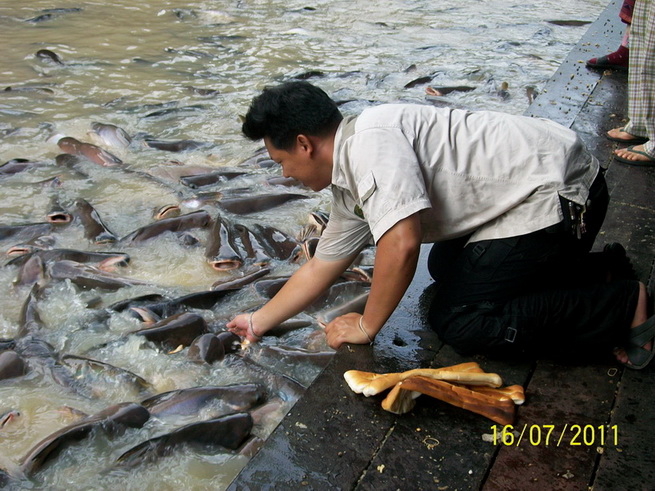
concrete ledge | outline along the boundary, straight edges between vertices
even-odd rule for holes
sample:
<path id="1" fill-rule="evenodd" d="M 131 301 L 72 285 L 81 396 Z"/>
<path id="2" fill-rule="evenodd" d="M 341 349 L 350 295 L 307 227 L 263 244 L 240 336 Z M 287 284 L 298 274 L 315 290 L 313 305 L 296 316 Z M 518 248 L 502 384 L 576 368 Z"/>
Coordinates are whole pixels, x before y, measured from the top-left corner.
<path id="1" fill-rule="evenodd" d="M 542 92 L 524 114 L 528 116 L 542 117 L 550 119 L 570 128 L 580 112 L 587 103 L 591 94 L 601 80 L 602 72 L 585 68 L 585 61 L 592 57 L 615 51 L 619 44 L 625 30 L 625 25 L 619 20 L 618 15 L 622 2 L 618 0 L 613 0 L 583 36 L 575 47 L 571 51 L 544 88 Z"/>

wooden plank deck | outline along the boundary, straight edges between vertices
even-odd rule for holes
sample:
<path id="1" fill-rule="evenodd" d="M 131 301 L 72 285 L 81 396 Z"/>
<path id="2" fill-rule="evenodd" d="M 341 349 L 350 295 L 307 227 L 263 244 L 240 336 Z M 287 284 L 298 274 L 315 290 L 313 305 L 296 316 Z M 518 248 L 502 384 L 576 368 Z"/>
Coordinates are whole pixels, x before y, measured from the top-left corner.
<path id="1" fill-rule="evenodd" d="M 402 371 L 419 367 L 438 367 L 467 361 L 441 342 L 423 321 L 432 290 L 428 274 L 419 271 L 401 304 L 372 346 L 344 346 L 272 434 L 266 444 L 232 483 L 231 490 L 290 489 L 432 490 L 479 489 L 595 489 L 655 489 L 655 453 L 651 448 L 651 430 L 655 425 L 655 366 L 639 372 L 625 370 L 614 363 L 564 364 L 549 360 L 503 361 L 474 357 L 486 371 L 499 372 L 506 384 L 523 384 L 527 401 L 518 411 L 513 444 L 492 443 L 482 438 L 494 437 L 492 421 L 422 395 L 413 411 L 400 417 L 381 410 L 381 396 L 367 398 L 353 393 L 343 379 L 343 372 L 352 369 L 380 372 Z M 619 0 L 613 1 L 575 48 L 526 114 L 551 118 L 576 130 L 606 169 L 611 198 L 610 209 L 596 247 L 601 248 L 604 243 L 621 242 L 626 248 L 642 281 L 652 278 L 655 252 L 655 169 L 632 167 L 613 162 L 611 156 L 614 145 L 603 137 L 605 131 L 622 123 L 627 111 L 626 90 L 627 74 L 615 72 L 601 73 L 586 69 L 582 60 L 616 49 L 624 29 L 618 20 Z"/>

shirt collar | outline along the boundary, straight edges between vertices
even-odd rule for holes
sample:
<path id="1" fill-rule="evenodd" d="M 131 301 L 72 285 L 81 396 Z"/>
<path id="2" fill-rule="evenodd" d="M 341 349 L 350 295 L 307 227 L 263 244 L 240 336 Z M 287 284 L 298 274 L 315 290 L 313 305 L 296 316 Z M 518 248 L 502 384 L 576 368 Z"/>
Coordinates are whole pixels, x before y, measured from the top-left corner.
<path id="1" fill-rule="evenodd" d="M 343 188 L 347 188 L 346 170 L 343 166 L 347 162 L 347 158 L 344 155 L 344 147 L 346 142 L 355 132 L 356 116 L 348 116 L 342 120 L 335 134 L 333 161 L 332 176 L 331 180 L 333 185 Z"/>

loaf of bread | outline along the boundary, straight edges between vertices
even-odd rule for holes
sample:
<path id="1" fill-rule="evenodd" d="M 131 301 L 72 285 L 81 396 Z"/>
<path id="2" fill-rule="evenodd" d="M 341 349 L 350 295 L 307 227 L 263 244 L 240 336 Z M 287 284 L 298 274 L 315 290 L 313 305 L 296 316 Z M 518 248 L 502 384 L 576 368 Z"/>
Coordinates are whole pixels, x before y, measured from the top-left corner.
<path id="1" fill-rule="evenodd" d="M 402 413 L 408 407 L 409 401 L 415 399 L 414 393 L 424 394 L 486 417 L 502 425 L 508 425 L 513 423 L 515 418 L 515 404 L 511 397 L 505 394 L 497 393 L 485 393 L 463 386 L 422 376 L 411 376 L 398 383 L 382 404 L 383 408 L 393 412 Z"/>
<path id="2" fill-rule="evenodd" d="M 352 390 L 357 393 L 361 393 L 368 397 L 377 394 L 394 386 L 409 377 L 420 376 L 438 380 L 444 380 L 468 385 L 483 386 L 496 388 L 502 386 L 502 378 L 497 374 L 484 372 L 476 362 L 470 362 L 458 365 L 436 369 L 415 369 L 400 373 L 379 374 L 355 370 L 350 370 L 344 373 L 344 378 Z"/>
<path id="3" fill-rule="evenodd" d="M 503 398 L 508 398 L 512 400 L 516 406 L 525 403 L 525 396 L 523 387 L 519 385 L 514 385 L 501 388 L 496 388 L 465 385 L 465 387 L 473 391 L 502 399 Z"/>

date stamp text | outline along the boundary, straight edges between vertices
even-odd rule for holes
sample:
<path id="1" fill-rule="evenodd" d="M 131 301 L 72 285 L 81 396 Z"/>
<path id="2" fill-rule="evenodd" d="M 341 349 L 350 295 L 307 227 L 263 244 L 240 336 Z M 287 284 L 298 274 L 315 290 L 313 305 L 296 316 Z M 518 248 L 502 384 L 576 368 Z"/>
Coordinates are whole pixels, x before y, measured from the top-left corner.
<path id="1" fill-rule="evenodd" d="M 609 445 L 618 446 L 619 440 L 619 434 L 618 425 L 596 425 L 564 424 L 560 425 L 548 424 L 525 424 L 521 426 L 507 425 L 502 426 L 498 425 L 491 426 L 492 433 L 490 439 L 494 445 L 517 446 L 523 445 L 536 446 L 602 446 Z"/>

